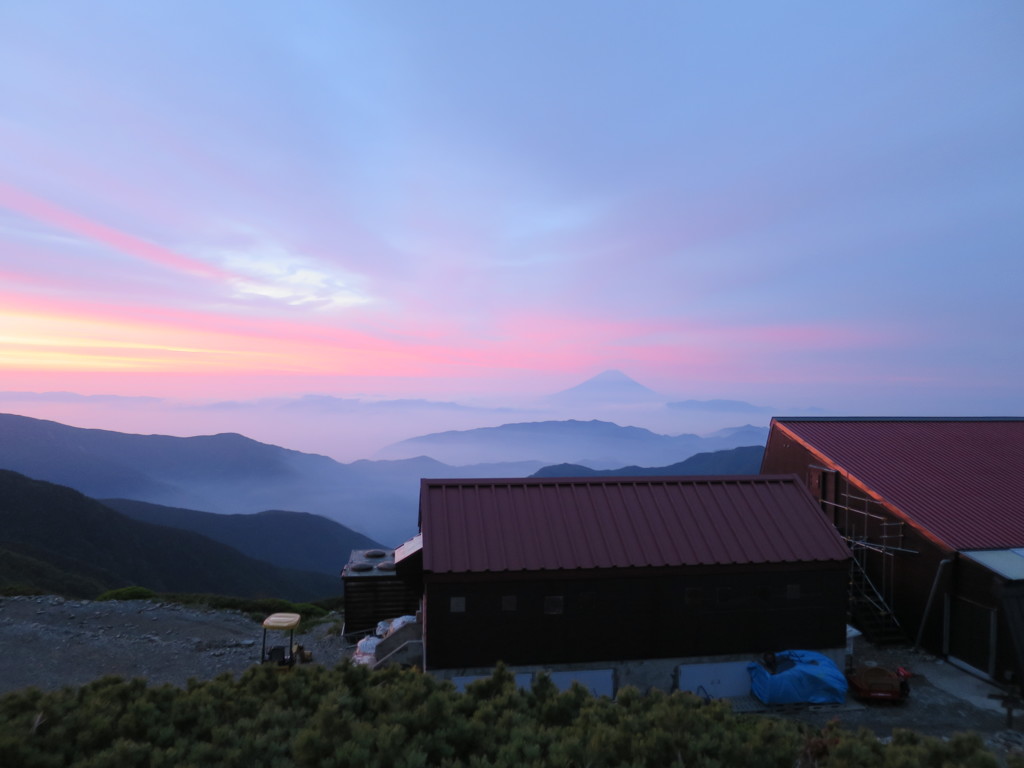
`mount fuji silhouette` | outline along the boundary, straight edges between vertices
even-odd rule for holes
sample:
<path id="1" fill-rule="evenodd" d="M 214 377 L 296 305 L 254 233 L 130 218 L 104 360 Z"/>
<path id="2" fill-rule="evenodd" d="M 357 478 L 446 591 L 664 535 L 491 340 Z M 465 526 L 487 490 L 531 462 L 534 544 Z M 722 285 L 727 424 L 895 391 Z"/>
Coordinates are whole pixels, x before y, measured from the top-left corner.
<path id="1" fill-rule="evenodd" d="M 546 400 L 554 404 L 596 405 L 601 404 L 616 404 L 621 405 L 663 402 L 669 399 L 634 380 L 620 370 L 607 370 L 573 387 L 548 396 Z"/>

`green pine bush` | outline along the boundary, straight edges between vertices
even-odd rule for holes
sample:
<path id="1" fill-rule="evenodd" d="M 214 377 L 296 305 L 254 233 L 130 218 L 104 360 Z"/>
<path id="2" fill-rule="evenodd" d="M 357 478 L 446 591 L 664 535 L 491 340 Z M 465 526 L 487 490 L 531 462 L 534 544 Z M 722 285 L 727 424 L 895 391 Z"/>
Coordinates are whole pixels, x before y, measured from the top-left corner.
<path id="1" fill-rule="evenodd" d="M 130 586 L 121 588 L 105 591 L 96 598 L 97 601 L 126 600 L 147 600 L 157 598 L 157 593 L 150 589 L 139 586 Z"/>
<path id="2" fill-rule="evenodd" d="M 237 678 L 226 674 L 209 681 L 192 680 L 184 688 L 106 677 L 84 686 L 45 693 L 32 688 L 0 696 L 0 767 L 49 768 L 252 766 L 267 768 L 423 768 L 427 766 L 506 768 L 561 766 L 700 767 L 880 766 L 898 768 L 954 765 L 987 768 L 1001 764 L 976 734 L 961 734 L 944 741 L 897 729 L 887 745 L 867 731 L 845 731 L 835 723 L 819 728 L 764 716 L 736 715 L 723 703 L 706 704 L 687 692 L 642 694 L 627 687 L 614 699 L 593 697 L 578 685 L 562 693 L 542 674 L 527 691 L 516 687 L 512 674 L 504 667 L 458 694 L 452 685 L 413 670 L 371 670 L 346 663 L 336 668 L 254 666 Z"/>

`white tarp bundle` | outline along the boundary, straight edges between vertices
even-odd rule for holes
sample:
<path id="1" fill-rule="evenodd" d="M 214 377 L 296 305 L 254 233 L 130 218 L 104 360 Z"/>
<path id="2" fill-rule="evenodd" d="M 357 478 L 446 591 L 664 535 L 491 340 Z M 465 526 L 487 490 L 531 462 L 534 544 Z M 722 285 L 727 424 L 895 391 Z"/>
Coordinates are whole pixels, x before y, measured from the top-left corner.
<path id="1" fill-rule="evenodd" d="M 376 664 L 376 648 L 382 639 L 371 635 L 363 638 L 357 643 L 356 650 L 352 656 L 352 662 L 357 664 L 372 665 Z"/>
<path id="2" fill-rule="evenodd" d="M 389 629 L 385 636 L 389 636 L 408 624 L 412 624 L 416 622 L 416 617 L 412 615 L 403 615 L 391 621 Z"/>

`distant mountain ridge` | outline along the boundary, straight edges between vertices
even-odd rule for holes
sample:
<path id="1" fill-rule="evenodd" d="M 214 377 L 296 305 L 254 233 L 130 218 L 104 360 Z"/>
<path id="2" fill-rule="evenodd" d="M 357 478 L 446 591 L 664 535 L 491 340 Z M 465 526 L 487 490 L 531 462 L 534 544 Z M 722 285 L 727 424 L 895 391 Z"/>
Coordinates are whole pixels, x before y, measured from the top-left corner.
<path id="1" fill-rule="evenodd" d="M 713 436 L 679 435 L 675 437 L 601 421 L 527 422 L 464 432 L 442 433 L 399 443 L 395 458 L 342 464 L 329 458 L 261 443 L 237 434 L 188 437 L 141 435 L 71 427 L 56 422 L 0 413 L 0 466 L 33 478 L 71 487 L 93 498 L 134 500 L 175 508 L 211 513 L 248 515 L 266 510 L 297 510 L 326 517 L 386 546 L 395 546 L 416 533 L 420 478 L 526 477 L 546 465 L 571 462 L 599 469 L 627 466 L 668 466 L 698 453 L 765 443 L 767 429 L 749 426 L 722 431 Z M 348 551 L 338 552 L 339 567 L 347 561 Z"/>
<path id="2" fill-rule="evenodd" d="M 200 485 L 229 480 L 243 487 L 250 482 L 289 478 L 296 455 L 309 456 L 311 461 L 331 462 L 325 457 L 314 457 L 275 446 L 268 446 L 233 433 L 183 438 L 160 435 L 137 435 L 104 430 L 75 428 L 54 422 L 0 413 L 0 466 L 37 477 L 45 470 L 45 479 L 74 487 L 91 496 L 115 495 L 104 492 L 114 485 L 129 497 L 155 496 L 188 485 Z"/>
<path id="3" fill-rule="evenodd" d="M 252 514 L 220 514 L 169 507 L 129 499 L 102 499 L 102 503 L 129 518 L 156 525 L 191 531 L 231 547 L 250 557 L 270 563 L 278 567 L 310 571 L 336 577 L 352 549 L 381 548 L 381 544 L 325 517 L 302 512 L 270 510 Z"/>
<path id="4" fill-rule="evenodd" d="M 675 410 L 738 414 L 746 413 L 764 415 L 785 413 L 787 415 L 821 415 L 827 412 L 822 409 L 814 407 L 798 408 L 781 408 L 755 405 L 745 401 L 722 399 L 701 400 L 689 399 L 689 400 L 666 402 L 666 407 Z"/>
<path id="5" fill-rule="evenodd" d="M 685 434 L 676 436 L 660 435 L 643 428 L 622 426 L 598 420 L 584 421 L 560 421 L 526 422 L 462 431 L 448 431 L 409 439 L 387 447 L 378 453 L 379 457 L 396 459 L 416 455 L 429 455 L 448 464 L 513 461 L 529 458 L 554 463 L 570 462 L 597 469 L 634 464 L 655 466 L 676 463 L 698 453 L 751 445 L 763 445 L 767 438 L 768 428 L 748 426 L 726 431 L 712 437 Z"/>
<path id="6" fill-rule="evenodd" d="M 692 400 L 668 402 L 666 406 L 674 409 L 737 413 L 743 412 L 761 414 L 771 413 L 778 410 L 767 406 L 759 406 L 743 401 L 723 399 L 701 400 Z"/>
<path id="7" fill-rule="evenodd" d="M 545 462 L 535 461 L 454 468 L 424 456 L 400 461 L 359 461 L 345 465 L 323 456 L 284 449 L 234 434 L 179 438 L 159 435 L 136 435 L 104 430 L 75 428 L 56 422 L 0 413 L 0 469 L 12 470 L 33 478 L 71 487 L 93 498 L 130 499 L 173 508 L 246 515 L 266 510 L 290 509 L 321 515 L 386 546 L 395 546 L 416 533 L 419 487 L 421 477 L 482 477 L 500 475 L 523 477 L 539 469 Z M 338 552 L 339 567 L 347 562 L 348 550 Z"/>
<path id="8" fill-rule="evenodd" d="M 12 471 L 0 471 L 0 588 L 29 587 L 77 597 L 92 597 L 104 590 L 137 584 L 160 592 L 216 593 L 246 597 L 281 597 L 303 601 L 339 595 L 342 589 L 338 579 L 321 574 L 279 568 L 247 556 L 234 549 L 198 534 L 133 520 L 72 489 L 32 479 Z"/>
<path id="9" fill-rule="evenodd" d="M 758 475 L 765 449 L 761 446 L 747 446 L 726 450 L 697 454 L 679 463 L 661 467 L 649 467 L 629 466 L 616 469 L 598 470 L 578 465 L 562 464 L 544 467 L 532 475 L 532 477 L 573 477 L 598 476 L 620 477 L 639 476 L 683 476 L 706 475 Z"/>

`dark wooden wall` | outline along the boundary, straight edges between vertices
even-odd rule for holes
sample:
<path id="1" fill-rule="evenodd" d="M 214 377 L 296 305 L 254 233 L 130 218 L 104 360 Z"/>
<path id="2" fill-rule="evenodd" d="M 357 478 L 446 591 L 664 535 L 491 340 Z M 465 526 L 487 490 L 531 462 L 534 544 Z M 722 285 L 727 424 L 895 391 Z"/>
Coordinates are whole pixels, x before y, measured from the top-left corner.
<path id="1" fill-rule="evenodd" d="M 845 562 L 824 564 L 663 570 L 643 572 L 552 572 L 545 577 L 481 574 L 451 578 L 426 575 L 426 655 L 429 668 L 454 668 L 492 665 L 500 660 L 510 664 L 567 663 L 763 652 L 789 649 L 839 647 L 845 643 L 847 568 Z M 452 611 L 452 599 L 462 599 L 464 612 Z"/>
<path id="2" fill-rule="evenodd" d="M 395 576 L 379 576 L 375 574 L 371 576 L 362 575 L 344 578 L 345 616 L 345 633 L 351 633 L 374 629 L 380 621 L 406 615 L 415 615 L 418 610 L 422 593 L 417 584 L 411 584 Z"/>
<path id="3" fill-rule="evenodd" d="M 978 563 L 962 557 L 955 562 L 953 579 L 956 588 L 948 597 L 950 620 L 948 652 L 999 681 L 1020 680 L 1019 657 L 1008 623 L 1003 600 L 1005 596 L 1018 600 L 1024 585 L 1019 582 L 1009 582 Z M 992 620 L 995 616 L 995 638 L 992 637 Z"/>
<path id="4" fill-rule="evenodd" d="M 923 621 L 922 646 L 934 654 L 948 653 L 1001 680 L 1017 666 L 1015 651 L 1000 605 L 1002 580 L 986 568 L 964 558 L 910 523 L 905 523 L 900 546 L 915 553 L 897 552 L 891 555 L 870 552 L 865 555 L 869 573 L 878 585 L 887 580 L 893 584 L 893 611 L 911 641 L 916 641 Z M 761 469 L 764 474 L 795 474 L 806 482 L 813 495 L 827 501 L 842 502 L 846 496 L 867 497 L 867 490 L 848 480 L 842 473 L 823 472 L 819 467 L 826 464 L 826 459 L 815 454 L 777 430 L 772 430 Z M 864 528 L 844 532 L 844 526 L 854 527 L 839 510 L 826 504 L 822 508 L 841 532 L 859 534 Z M 890 521 L 902 520 L 897 511 L 877 502 L 868 510 Z M 993 610 L 997 616 L 996 655 L 992 657 L 989 624 Z M 877 541 L 883 532 L 879 521 L 870 521 L 866 533 Z M 934 583 L 936 587 L 934 600 L 926 616 L 926 607 Z M 940 562 L 949 558 L 952 563 L 940 569 Z"/>

